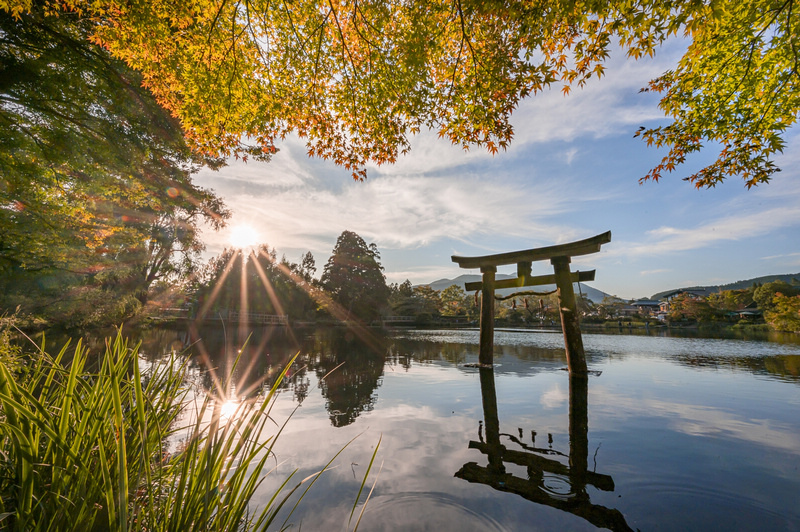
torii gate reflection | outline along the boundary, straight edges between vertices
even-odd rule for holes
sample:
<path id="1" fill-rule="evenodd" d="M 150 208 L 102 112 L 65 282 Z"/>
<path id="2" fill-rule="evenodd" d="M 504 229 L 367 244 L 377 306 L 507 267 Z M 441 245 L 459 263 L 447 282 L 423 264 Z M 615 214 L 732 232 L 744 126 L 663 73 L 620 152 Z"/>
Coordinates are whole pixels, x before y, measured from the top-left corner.
<path id="1" fill-rule="evenodd" d="M 569 405 L 569 447 L 568 466 L 556 460 L 545 458 L 542 454 L 555 454 L 549 449 L 538 449 L 524 444 L 512 437 L 525 450 L 521 451 L 506 448 L 501 442 L 494 376 L 494 368 L 479 368 L 486 437 L 484 441 L 469 441 L 469 449 L 477 449 L 488 457 L 488 466 L 483 467 L 474 462 L 465 463 L 454 476 L 471 482 L 485 484 L 497 490 L 516 494 L 536 503 L 547 505 L 579 516 L 596 526 L 614 531 L 632 531 L 620 511 L 591 503 L 585 487 L 590 484 L 603 491 L 614 491 L 614 483 L 611 477 L 588 470 L 588 379 L 586 375 L 570 374 Z M 550 493 L 547 487 L 545 473 L 557 476 L 568 483 L 570 487 L 569 493 Z M 527 467 L 528 479 L 516 477 L 506 472 L 505 461 Z"/>

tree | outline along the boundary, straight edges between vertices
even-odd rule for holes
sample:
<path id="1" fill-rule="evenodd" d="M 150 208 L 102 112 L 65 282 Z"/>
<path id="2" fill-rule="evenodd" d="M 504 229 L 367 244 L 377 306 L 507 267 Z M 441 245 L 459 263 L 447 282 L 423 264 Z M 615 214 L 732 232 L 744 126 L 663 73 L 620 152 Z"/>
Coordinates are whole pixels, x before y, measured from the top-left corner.
<path id="1" fill-rule="evenodd" d="M 198 312 L 205 317 L 224 315 L 229 311 L 288 315 L 291 320 L 306 320 L 314 318 L 317 306 L 311 286 L 295 273 L 301 267 L 284 260 L 278 260 L 276 251 L 264 243 L 251 252 L 227 247 L 219 256 L 211 259 L 202 271 L 193 290 Z M 308 252 L 303 258 L 313 257 Z"/>
<path id="2" fill-rule="evenodd" d="M 41 7 L 15 18 L 0 9 L 0 141 L 4 147 L 0 155 L 0 285 L 4 287 L 1 305 L 7 308 L 22 304 L 26 311 L 61 314 L 73 321 L 82 311 L 121 319 L 134 308 L 125 301 L 132 292 L 144 303 L 151 284 L 172 274 L 186 274 L 193 268 L 203 247 L 197 231 L 201 220 L 217 229 L 229 214 L 215 193 L 195 186 L 190 175 L 202 164 L 219 165 L 219 161 L 192 156 L 179 123 L 167 113 L 141 85 L 141 76 L 88 40 L 93 23 L 74 14 L 47 16 Z M 126 309 L 120 314 L 107 308 L 119 300 Z"/>
<path id="3" fill-rule="evenodd" d="M 474 306 L 474 298 L 466 294 L 463 288 L 454 284 L 442 290 L 440 294 L 441 306 L 442 307 L 441 314 L 447 316 L 460 316 L 467 315 Z"/>
<path id="4" fill-rule="evenodd" d="M 765 318 L 772 328 L 779 331 L 800 332 L 800 295 L 789 296 L 779 292 L 774 295 L 772 309 L 765 312 Z"/>
<path id="5" fill-rule="evenodd" d="M 714 308 L 726 312 L 731 312 L 744 309 L 745 307 L 753 302 L 753 296 L 755 288 L 751 288 L 734 290 L 723 290 L 717 293 L 713 293 L 708 296 L 708 302 Z"/>
<path id="6" fill-rule="evenodd" d="M 644 89 L 662 94 L 660 106 L 671 123 L 637 132 L 647 143 L 668 148 L 667 154 L 643 179 L 658 180 L 707 144 L 722 146 L 715 162 L 686 178 L 699 187 L 713 186 L 729 175 L 741 176 L 748 187 L 768 181 L 778 169 L 771 159 L 785 147 L 784 132 L 796 121 L 800 104 L 797 37 L 800 33 L 800 12 L 791 0 L 714 0 L 638 0 L 634 2 L 556 2 L 449 0 L 386 2 L 382 0 L 282 2 L 213 2 L 209 0 L 129 2 L 100 0 L 88 4 L 74 0 L 47 3 L 51 11 L 74 11 L 93 24 L 93 39 L 141 73 L 145 84 L 182 123 L 193 146 L 202 153 L 267 157 L 275 151 L 275 141 L 294 131 L 307 140 L 308 154 L 334 160 L 362 179 L 366 162 L 388 163 L 409 149 L 409 136 L 425 128 L 437 129 L 440 135 L 461 146 L 480 145 L 493 152 L 506 147 L 514 135 L 509 118 L 522 99 L 559 83 L 565 92 L 603 73 L 603 64 L 615 40 L 632 59 L 654 55 L 659 45 L 672 36 L 684 36 L 689 47 L 677 66 L 656 78 Z M 5 0 L 0 6 L 18 16 L 31 10 L 31 0 Z"/>
<path id="7" fill-rule="evenodd" d="M 428 285 L 421 285 L 413 288 L 413 297 L 416 303 L 416 315 L 423 314 L 431 315 L 431 317 L 439 315 L 441 310 L 441 301 L 439 292 Z"/>
<path id="8" fill-rule="evenodd" d="M 753 299 L 761 310 L 768 311 L 773 309 L 775 305 L 774 299 L 779 292 L 785 296 L 791 296 L 800 295 L 800 287 L 795 287 L 784 281 L 777 280 L 771 282 L 765 283 L 754 290 L 753 295 Z"/>
<path id="9" fill-rule="evenodd" d="M 317 269 L 315 260 L 312 253 L 310 251 L 302 255 L 299 264 L 292 264 L 292 271 L 304 280 L 306 283 L 311 284 L 314 280 L 314 275 Z"/>
<path id="10" fill-rule="evenodd" d="M 414 297 L 414 291 L 410 280 L 406 279 L 403 283 L 399 284 L 395 283 L 390 286 L 389 306 L 393 315 L 408 316 L 416 315 L 417 300 Z"/>
<path id="11" fill-rule="evenodd" d="M 670 311 L 668 316 L 670 320 L 677 320 L 686 319 L 701 322 L 711 322 L 721 314 L 712 307 L 706 299 L 697 297 L 691 294 L 684 293 L 678 295 L 670 300 Z"/>
<path id="12" fill-rule="evenodd" d="M 374 244 L 368 245 L 356 232 L 344 231 L 338 238 L 331 256 L 325 266 L 320 281 L 322 286 L 329 294 L 334 302 L 350 315 L 368 321 L 379 316 L 382 309 L 387 305 L 390 291 L 386 283 L 377 249 Z"/>

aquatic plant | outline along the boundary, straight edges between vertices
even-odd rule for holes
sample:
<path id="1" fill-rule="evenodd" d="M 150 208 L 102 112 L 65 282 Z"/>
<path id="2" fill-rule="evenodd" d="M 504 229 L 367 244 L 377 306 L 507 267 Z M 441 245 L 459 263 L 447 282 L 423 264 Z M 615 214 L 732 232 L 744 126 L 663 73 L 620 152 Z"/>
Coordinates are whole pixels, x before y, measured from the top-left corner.
<path id="1" fill-rule="evenodd" d="M 265 476 L 276 472 L 267 468 L 276 440 L 285 426 L 274 424 L 270 416 L 278 388 L 291 362 L 264 396 L 239 404 L 234 415 L 222 416 L 219 400 L 207 395 L 200 401 L 190 401 L 190 388 L 186 385 L 187 364 L 177 357 L 150 366 L 140 362 L 137 347 L 130 347 L 120 334 L 106 342 L 105 354 L 95 361 L 79 341 L 73 350 L 65 346 L 54 358 L 41 346 L 36 353 L 23 355 L 4 334 L 0 340 L 0 528 L 12 530 L 141 530 L 154 531 L 265 530 L 278 523 L 279 511 L 290 516 L 319 475 L 329 468 L 338 453 L 318 473 L 298 481 L 291 472 L 260 509 L 253 504 L 254 495 Z M 171 453 L 168 441 L 180 431 L 188 436 L 178 450 Z M 194 409 L 189 425 L 181 425 L 191 404 Z M 368 468 L 355 501 L 354 511 L 369 473 Z"/>

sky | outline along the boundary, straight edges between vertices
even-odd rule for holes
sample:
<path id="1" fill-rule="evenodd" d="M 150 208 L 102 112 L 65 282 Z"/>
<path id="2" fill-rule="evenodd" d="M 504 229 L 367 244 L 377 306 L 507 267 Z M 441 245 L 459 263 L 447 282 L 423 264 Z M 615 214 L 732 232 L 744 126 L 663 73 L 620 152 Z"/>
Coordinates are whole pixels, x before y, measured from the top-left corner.
<path id="1" fill-rule="evenodd" d="M 617 52 L 606 62 L 607 74 L 564 97 L 558 87 L 524 100 L 511 119 L 516 133 L 509 149 L 493 155 L 478 146 L 466 151 L 426 130 L 412 139 L 412 150 L 394 165 L 368 167 L 368 180 L 355 183 L 349 172 L 327 161 L 309 158 L 301 139 L 289 138 L 277 146 L 280 150 L 269 163 L 232 161 L 219 171 L 203 169 L 194 177 L 197 185 L 216 190 L 233 212 L 228 229 L 204 232 L 208 258 L 229 245 L 232 228 L 250 224 L 263 242 L 294 263 L 311 250 L 320 275 L 341 232 L 348 230 L 377 245 L 388 282 L 422 284 L 477 271 L 461 269 L 450 260 L 452 255 L 473 256 L 528 249 L 573 241 L 611 231 L 612 239 L 600 253 L 572 259 L 573 270 L 596 269 L 596 281 L 586 284 L 624 299 L 648 297 L 662 290 L 698 285 L 723 284 L 765 275 L 800 272 L 800 130 L 788 130 L 786 151 L 775 159 L 782 171 L 768 184 L 747 190 L 741 178 L 731 177 L 715 188 L 699 190 L 682 179 L 715 159 L 717 152 L 712 145 L 660 181 L 641 184 L 637 181 L 661 160 L 662 152 L 633 137 L 637 129 L 669 123 L 657 106 L 657 95 L 638 92 L 650 80 L 675 65 L 683 50 L 679 42 L 665 44 L 655 58 L 633 62 Z M 533 264 L 533 275 L 553 272 L 547 261 Z M 514 273 L 515 267 L 500 267 L 499 273 Z"/>

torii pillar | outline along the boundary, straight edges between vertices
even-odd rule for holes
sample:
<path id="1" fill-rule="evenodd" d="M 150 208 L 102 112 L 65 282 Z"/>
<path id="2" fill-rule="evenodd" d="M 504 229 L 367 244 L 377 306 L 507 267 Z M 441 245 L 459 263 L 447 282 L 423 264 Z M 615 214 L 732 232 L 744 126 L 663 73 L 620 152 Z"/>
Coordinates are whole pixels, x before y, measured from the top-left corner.
<path id="1" fill-rule="evenodd" d="M 577 307 L 572 283 L 594 280 L 595 271 L 571 272 L 569 266 L 572 257 L 600 252 L 600 246 L 611 241 L 610 231 L 588 239 L 559 245 L 507 253 L 477 257 L 466 257 L 452 256 L 452 260 L 464 268 L 480 268 L 483 281 L 465 284 L 466 291 L 482 290 L 481 307 L 479 363 L 483 366 L 491 366 L 493 362 L 494 308 L 494 291 L 498 289 L 553 284 L 557 286 L 558 301 L 568 366 L 571 375 L 587 375 L 587 367 L 577 313 Z M 531 262 L 549 259 L 554 269 L 554 275 L 531 276 Z M 496 281 L 495 274 L 499 265 L 517 264 L 517 278 L 500 281 Z"/>
<path id="2" fill-rule="evenodd" d="M 496 267 L 494 266 L 481 267 L 482 277 L 480 319 L 480 341 L 479 360 L 481 364 L 491 365 L 492 361 L 494 326 L 494 313 L 495 309 L 494 300 L 494 291 Z"/>

